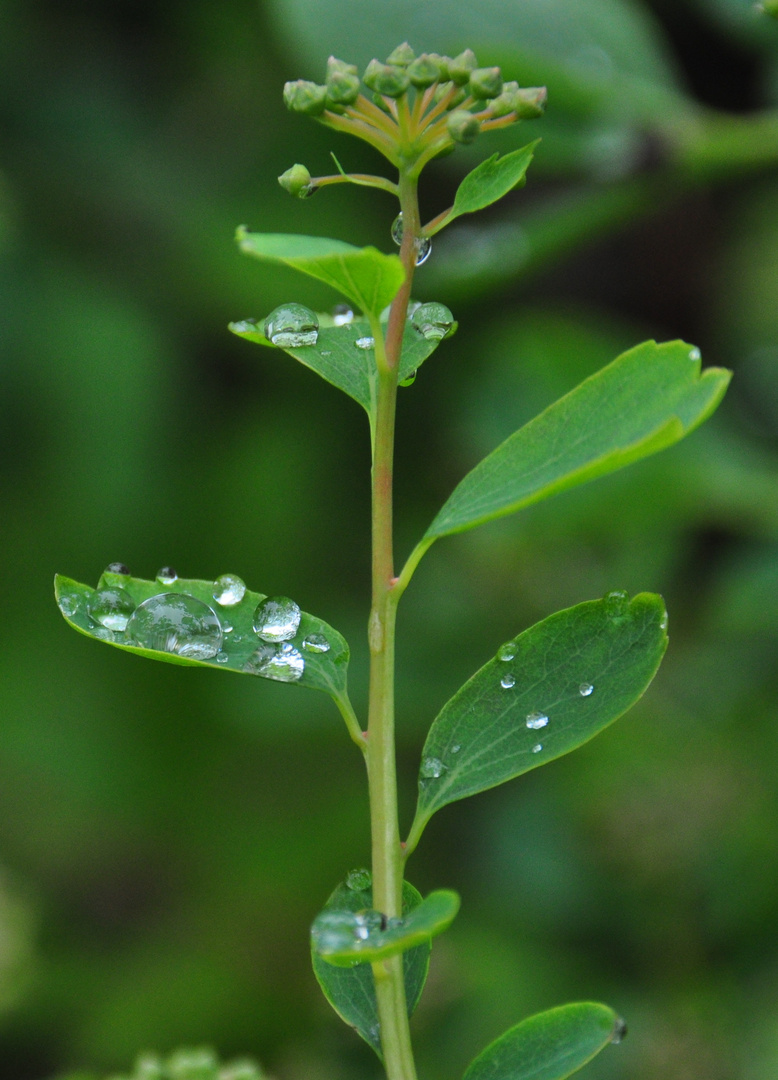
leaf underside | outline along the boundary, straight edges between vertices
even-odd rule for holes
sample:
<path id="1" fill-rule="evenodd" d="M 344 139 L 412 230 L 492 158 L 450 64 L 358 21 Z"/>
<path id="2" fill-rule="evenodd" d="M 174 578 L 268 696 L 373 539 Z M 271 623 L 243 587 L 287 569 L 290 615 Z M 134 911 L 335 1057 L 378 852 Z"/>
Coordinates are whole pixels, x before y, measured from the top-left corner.
<path id="1" fill-rule="evenodd" d="M 326 326 L 323 321 L 329 316 L 320 316 L 320 327 L 316 345 L 278 350 L 287 353 L 354 399 L 371 415 L 375 407 L 377 372 L 374 348 L 357 348 L 355 341 L 373 336 L 368 322 L 360 318 L 345 326 Z M 408 322 L 405 329 L 398 379 L 402 381 L 412 375 L 436 349 L 440 342 L 426 339 Z M 229 324 L 229 329 L 239 337 L 276 349 L 264 335 L 261 326 L 252 326 L 239 322 Z"/>
<path id="2" fill-rule="evenodd" d="M 126 643 L 125 634 L 108 632 L 88 615 L 87 604 L 97 590 L 58 574 L 55 579 L 55 595 L 63 616 L 70 626 L 89 637 L 119 649 L 162 662 L 256 675 L 257 671 L 247 671 L 243 668 L 262 643 L 253 629 L 254 611 L 266 595 L 248 590 L 239 604 L 222 608 L 213 598 L 214 585 L 212 581 L 179 578 L 170 586 L 129 576 L 106 573 L 101 579 L 101 585 L 118 586 L 126 590 L 137 605 L 150 598 L 163 593 L 187 594 L 207 604 L 218 616 L 223 626 L 233 626 L 232 630 L 223 634 L 222 648 L 216 657 L 204 660 L 182 657 L 173 653 L 137 647 Z M 344 638 L 326 622 L 302 611 L 299 630 L 289 642 L 304 657 L 305 665 L 301 678 L 294 684 L 324 691 L 337 698 L 346 695 L 349 648 Z M 307 652 L 302 643 L 312 634 L 325 636 L 330 647 L 327 653 Z"/>
<path id="3" fill-rule="evenodd" d="M 512 1028 L 483 1051 L 466 1070 L 463 1080 L 564 1080 L 584 1066 L 617 1036 L 621 1022 L 613 1010 L 599 1003 L 583 1002 L 569 1004 L 531 1016 Z"/>
<path id="4" fill-rule="evenodd" d="M 649 340 L 627 351 L 518 430 L 475 467 L 455 489 L 424 535 L 430 540 L 467 529 L 515 511 L 564 490 L 606 474 L 672 445 L 699 425 L 714 411 L 725 391 L 732 373 L 713 367 L 701 372 L 699 350 L 681 341 L 659 344 Z"/>
<path id="5" fill-rule="evenodd" d="M 235 237 L 243 252 L 266 262 L 286 265 L 327 284 L 357 305 L 362 311 L 377 316 L 393 300 L 403 283 L 405 274 L 400 258 L 395 254 L 387 255 L 372 246 L 361 248 L 334 239 L 286 234 L 265 234 L 248 232 L 244 227 L 239 227 Z"/>
<path id="6" fill-rule="evenodd" d="M 667 644 L 665 606 L 660 596 L 641 592 L 630 603 L 624 594 L 611 594 L 602 600 L 586 602 L 559 612 L 523 632 L 511 644 L 512 660 L 493 659 L 486 664 L 448 701 L 432 724 L 424 747 L 420 774 L 417 822 L 425 822 L 444 805 L 498 785 L 576 749 L 625 713 L 643 694 L 657 670 Z"/>
<path id="7" fill-rule="evenodd" d="M 379 1019 L 371 963 L 360 963 L 352 967 L 338 967 L 324 960 L 312 950 L 312 962 L 314 973 L 327 1000 L 348 1026 L 352 1026 L 382 1059 Z M 402 954 L 408 1015 L 412 1015 L 421 996 L 428 972 L 431 944 L 427 941 Z M 325 905 L 325 910 L 343 910 L 355 912 L 372 909 L 372 887 L 357 892 L 342 884 L 336 888 Z M 406 881 L 403 885 L 403 917 L 407 917 L 422 901 L 420 893 Z"/>

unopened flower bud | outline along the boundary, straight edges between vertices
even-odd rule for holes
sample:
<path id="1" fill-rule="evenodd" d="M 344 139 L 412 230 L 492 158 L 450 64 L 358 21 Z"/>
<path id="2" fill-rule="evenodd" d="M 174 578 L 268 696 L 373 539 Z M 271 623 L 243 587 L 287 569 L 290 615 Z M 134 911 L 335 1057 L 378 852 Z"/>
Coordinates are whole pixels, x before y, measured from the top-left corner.
<path id="1" fill-rule="evenodd" d="M 448 63 L 448 73 L 450 80 L 461 86 L 468 82 L 471 72 L 477 69 L 477 60 L 475 55 L 472 50 L 466 49 L 455 58 Z"/>
<path id="2" fill-rule="evenodd" d="M 386 64 L 391 65 L 406 67 L 415 60 L 415 54 L 408 42 L 405 42 L 395 48 L 387 59 Z"/>
<path id="3" fill-rule="evenodd" d="M 349 64 L 330 55 L 327 62 L 326 82 L 328 85 L 334 74 L 358 76 L 358 69 L 356 65 Z"/>
<path id="4" fill-rule="evenodd" d="M 318 85 L 312 82 L 303 80 L 287 82 L 284 87 L 283 99 L 286 106 L 292 111 L 306 115 L 315 116 L 321 114 L 324 110 L 326 102 L 326 87 Z"/>
<path id="5" fill-rule="evenodd" d="M 447 129 L 450 136 L 456 143 L 469 144 L 475 140 L 480 131 L 480 122 L 477 117 L 465 110 L 456 110 L 450 114 L 447 123 Z"/>
<path id="6" fill-rule="evenodd" d="M 343 106 L 353 104 L 359 95 L 360 89 L 360 81 L 357 73 L 343 72 L 335 72 L 328 76 L 326 87 L 326 100 L 327 106 Z"/>
<path id="7" fill-rule="evenodd" d="M 373 58 L 365 71 L 363 79 L 366 85 L 376 93 L 396 98 L 402 95 L 409 88 L 410 80 L 406 70 L 399 66 L 384 64 Z"/>
<path id="8" fill-rule="evenodd" d="M 439 58 L 433 54 L 422 54 L 408 66 L 407 71 L 411 83 L 418 88 L 425 88 L 440 80 L 443 73 L 443 66 Z"/>
<path id="9" fill-rule="evenodd" d="M 488 99 L 493 98 L 500 94 L 503 85 L 500 67 L 491 68 L 477 68 L 470 73 L 469 80 L 469 89 L 472 96 L 478 99 Z"/>
<path id="10" fill-rule="evenodd" d="M 455 89 L 455 84 L 450 81 L 444 83 L 440 83 L 433 93 L 433 100 L 437 103 L 447 96 L 451 91 Z M 451 99 L 448 103 L 448 108 L 453 108 L 466 98 L 466 94 L 463 89 L 459 89 L 453 95 Z"/>
<path id="11" fill-rule="evenodd" d="M 308 169 L 303 165 L 298 163 L 286 170 L 278 179 L 279 184 L 288 192 L 295 197 L 306 198 L 313 193 L 312 179 Z"/>
<path id="12" fill-rule="evenodd" d="M 545 111 L 547 100 L 547 87 L 531 87 L 518 90 L 514 96 L 517 119 L 533 119 L 541 117 Z"/>
<path id="13" fill-rule="evenodd" d="M 489 110 L 492 116 L 496 118 L 503 116 L 515 111 L 516 105 L 516 100 L 515 96 L 519 89 L 518 83 L 514 81 L 503 83 L 502 91 L 499 96 L 495 97 L 489 104 Z"/>

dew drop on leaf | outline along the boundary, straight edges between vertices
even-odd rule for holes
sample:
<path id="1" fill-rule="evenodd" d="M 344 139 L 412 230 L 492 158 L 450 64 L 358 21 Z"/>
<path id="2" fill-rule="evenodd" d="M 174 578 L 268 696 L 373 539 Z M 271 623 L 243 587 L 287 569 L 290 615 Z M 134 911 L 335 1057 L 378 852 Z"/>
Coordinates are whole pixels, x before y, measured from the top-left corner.
<path id="1" fill-rule="evenodd" d="M 293 348 L 314 345 L 318 338 L 319 323 L 315 313 L 303 305 L 293 303 L 279 306 L 264 321 L 264 336 L 275 345 L 284 348 Z"/>
<path id="2" fill-rule="evenodd" d="M 438 303 L 426 303 L 419 306 L 414 312 L 411 319 L 412 326 L 426 340 L 439 341 L 451 335 L 455 327 L 455 321 L 452 313 L 445 305 Z"/>
<path id="3" fill-rule="evenodd" d="M 591 684 L 586 682 L 582 682 L 579 687 L 579 692 L 582 697 L 587 697 L 591 695 L 594 690 L 594 686 Z"/>
<path id="4" fill-rule="evenodd" d="M 417 371 L 415 370 L 405 378 L 399 381 L 399 385 L 403 387 L 407 387 L 413 385 L 416 379 L 417 375 Z"/>
<path id="5" fill-rule="evenodd" d="M 354 343 L 357 348 L 365 350 L 373 348 L 375 343 L 373 336 L 366 336 L 357 339 Z"/>
<path id="6" fill-rule="evenodd" d="M 622 618 L 626 613 L 628 602 L 628 595 L 626 591 L 622 590 L 614 590 L 605 595 L 604 601 L 606 611 L 611 618 Z"/>
<path id="7" fill-rule="evenodd" d="M 58 605 L 63 615 L 69 618 L 76 613 L 80 606 L 80 598 L 76 595 L 70 594 L 58 597 Z"/>
<path id="8" fill-rule="evenodd" d="M 156 579 L 159 583 L 168 586 L 174 584 L 178 579 L 177 571 L 172 566 L 166 566 L 157 571 Z"/>
<path id="9" fill-rule="evenodd" d="M 617 1017 L 614 1026 L 611 1042 L 617 1045 L 621 1043 L 628 1033 L 628 1028 L 626 1022 L 621 1017 Z"/>
<path id="10" fill-rule="evenodd" d="M 541 752 L 543 748 L 542 744 L 536 744 L 532 749 L 532 753 L 535 754 Z"/>
<path id="11" fill-rule="evenodd" d="M 214 658 L 221 649 L 223 636 L 221 624 L 215 612 L 204 602 L 184 593 L 162 593 L 145 601 L 138 606 L 128 623 L 126 631 L 128 642 L 142 648 L 171 653 L 189 659 L 204 660 Z"/>
<path id="12" fill-rule="evenodd" d="M 300 625 L 301 613 L 299 606 L 292 600 L 286 597 L 266 597 L 257 607 L 254 614 L 254 629 L 257 635 L 265 642 L 276 643 L 286 641 L 294 637 Z"/>
<path id="13" fill-rule="evenodd" d="M 307 636 L 302 643 L 302 647 L 305 651 L 318 654 L 322 654 L 328 652 L 331 646 L 327 638 L 321 634 L 314 633 Z"/>
<path id="14" fill-rule="evenodd" d="M 105 573 L 120 574 L 126 576 L 130 576 L 130 570 L 126 565 L 120 562 L 111 562 L 106 568 Z"/>
<path id="15" fill-rule="evenodd" d="M 699 348 L 693 347 L 689 352 L 689 359 L 694 362 L 701 360 L 701 352 Z"/>
<path id="16" fill-rule="evenodd" d="M 500 684 L 503 689 L 510 689 L 514 687 L 516 682 L 515 676 L 509 672 L 500 679 Z"/>
<path id="17" fill-rule="evenodd" d="M 91 595 L 87 603 L 87 611 L 90 618 L 109 630 L 123 632 L 126 628 L 129 620 L 136 608 L 135 602 L 126 590 L 120 587 L 99 589 Z"/>
<path id="18" fill-rule="evenodd" d="M 514 642 L 507 642 L 498 649 L 497 656 L 498 660 L 506 662 L 512 661 L 515 657 L 516 653 L 516 646 Z"/>
<path id="19" fill-rule="evenodd" d="M 544 728 L 549 723 L 549 719 L 547 715 L 541 712 L 536 711 L 527 715 L 526 720 L 526 728 L 533 730 L 538 730 Z"/>
<path id="20" fill-rule="evenodd" d="M 347 325 L 353 322 L 355 317 L 354 312 L 347 304 L 341 303 L 334 306 L 332 312 L 333 322 L 336 327 Z"/>
<path id="21" fill-rule="evenodd" d="M 345 883 L 347 887 L 353 891 L 363 891 L 369 888 L 372 884 L 372 875 L 369 869 L 363 868 L 352 869 L 347 875 Z"/>
<path id="22" fill-rule="evenodd" d="M 430 757 L 423 760 L 420 770 L 420 775 L 426 779 L 436 779 L 440 777 L 447 768 L 438 758 Z"/>
<path id="23" fill-rule="evenodd" d="M 461 748 L 460 744 L 456 744 L 451 747 L 451 752 L 452 754 L 456 754 L 460 752 Z"/>
<path id="24" fill-rule="evenodd" d="M 279 645 L 267 643 L 260 646 L 244 664 L 244 671 L 276 681 L 289 683 L 299 681 L 303 676 L 306 662 L 300 652 L 287 642 Z"/>
<path id="25" fill-rule="evenodd" d="M 216 579 L 213 590 L 213 598 L 221 607 L 230 607 L 240 603 L 246 593 L 246 586 L 240 577 L 232 574 L 225 574 Z"/>
<path id="26" fill-rule="evenodd" d="M 220 652 L 216 657 L 216 663 L 221 664 L 227 663 L 229 658 L 226 653 Z"/>

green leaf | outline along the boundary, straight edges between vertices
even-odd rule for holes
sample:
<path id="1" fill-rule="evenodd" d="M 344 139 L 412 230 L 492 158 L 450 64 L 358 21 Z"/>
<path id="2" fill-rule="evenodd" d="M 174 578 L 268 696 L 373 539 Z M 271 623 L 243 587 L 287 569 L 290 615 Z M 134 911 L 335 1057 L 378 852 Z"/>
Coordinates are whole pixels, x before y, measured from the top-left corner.
<path id="1" fill-rule="evenodd" d="M 599 1003 L 581 1002 L 558 1007 L 532 1016 L 519 1023 L 490 1045 L 473 1061 L 466 1071 L 463 1080 L 564 1080 L 584 1066 L 611 1042 L 619 1042 L 626 1028 L 613 1009 Z"/>
<path id="2" fill-rule="evenodd" d="M 526 146 L 506 154 L 501 157 L 496 153 L 481 163 L 464 178 L 457 190 L 453 206 L 450 212 L 440 224 L 439 229 L 449 224 L 459 216 L 480 210 L 492 204 L 505 196 L 523 180 L 533 157 L 534 150 L 540 140 L 536 140 Z"/>
<path id="3" fill-rule="evenodd" d="M 236 239 L 242 251 L 263 261 L 284 264 L 326 283 L 356 304 L 362 311 L 377 316 L 392 301 L 402 285 L 405 275 L 399 256 L 383 254 L 374 247 L 359 248 L 338 240 L 286 234 L 266 234 L 250 233 L 242 226 L 236 231 Z"/>
<path id="4" fill-rule="evenodd" d="M 373 336 L 369 322 L 358 318 L 352 323 L 342 326 L 326 325 L 333 320 L 330 315 L 319 315 L 320 327 L 316 345 L 282 349 L 287 353 L 356 400 L 371 416 L 374 408 L 377 373 L 374 348 L 357 348 L 355 341 Z M 409 320 L 405 327 L 399 373 L 399 380 L 407 378 L 420 367 L 441 342 L 434 340 L 428 340 L 415 330 Z M 264 335 L 261 325 L 244 321 L 229 323 L 229 329 L 239 337 L 276 349 Z"/>
<path id="5" fill-rule="evenodd" d="M 669 446 L 693 430 L 714 411 L 725 391 L 732 373 L 720 368 L 709 368 L 700 374 L 700 350 L 680 341 L 658 344 L 649 340 L 622 354 L 513 434 L 479 464 L 457 486 L 425 534 L 428 540 L 464 530 L 513 512 L 556 493 L 611 472 Z"/>
<path id="6" fill-rule="evenodd" d="M 291 646 L 294 653 L 286 655 L 290 661 L 258 671 L 257 650 L 273 648 L 259 639 L 253 628 L 254 612 L 266 595 L 248 590 L 237 605 L 222 608 L 214 599 L 214 582 L 179 578 L 172 584 L 166 585 L 118 574 L 104 573 L 98 586 L 124 589 L 134 607 L 160 594 L 187 595 L 206 604 L 217 616 L 222 627 L 221 648 L 213 657 L 197 659 L 175 653 L 130 644 L 127 633 L 107 629 L 90 615 L 89 610 L 98 590 L 59 575 L 55 579 L 55 594 L 60 610 L 70 626 L 87 636 L 128 652 L 164 662 L 260 676 L 274 681 L 295 682 L 300 685 L 325 691 L 336 698 L 343 698 L 346 692 L 349 649 L 345 639 L 323 620 L 302 611 L 298 629 L 292 638 L 275 647 Z M 313 652 L 309 646 L 312 634 L 325 639 L 330 648 L 325 652 Z M 304 665 L 299 676 L 300 659 Z"/>
<path id="7" fill-rule="evenodd" d="M 460 901 L 457 894 L 448 890 L 440 890 L 432 893 L 407 915 L 400 919 L 389 919 L 375 911 L 356 913 L 325 909 L 315 921 L 312 928 L 312 948 L 327 962 L 336 966 L 349 967 L 356 962 L 375 962 L 406 951 L 443 932 L 449 927 L 459 909 Z"/>
<path id="8" fill-rule="evenodd" d="M 643 694 L 655 674 L 667 645 L 666 612 L 661 596 L 641 592 L 630 602 L 625 593 L 615 592 L 600 600 L 583 603 L 552 615 L 509 642 L 448 701 L 432 725 L 423 749 L 417 812 L 409 843 L 412 847 L 432 814 L 444 805 L 495 786 L 576 749 L 625 713 Z"/>
<path id="9" fill-rule="evenodd" d="M 360 963 L 348 968 L 337 967 L 321 958 L 312 948 L 312 963 L 314 972 L 326 998 L 345 1023 L 355 1028 L 358 1033 L 375 1051 L 381 1057 L 380 1029 L 372 969 L 370 963 Z M 431 943 L 427 940 L 403 954 L 403 964 L 408 1015 L 412 1015 L 419 1001 L 428 973 Z M 325 910 L 355 912 L 372 909 L 372 887 L 356 891 L 341 883 L 326 902 Z M 422 897 L 411 884 L 403 882 L 403 916 L 408 916 L 422 901 Z"/>

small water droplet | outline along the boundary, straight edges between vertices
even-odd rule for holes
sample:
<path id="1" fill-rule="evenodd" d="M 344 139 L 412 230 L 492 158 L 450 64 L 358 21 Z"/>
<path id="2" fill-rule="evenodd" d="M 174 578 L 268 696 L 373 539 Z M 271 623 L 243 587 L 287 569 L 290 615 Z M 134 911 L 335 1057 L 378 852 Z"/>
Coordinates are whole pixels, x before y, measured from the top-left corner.
<path id="1" fill-rule="evenodd" d="M 114 632 L 107 628 L 100 626 L 93 631 L 93 636 L 103 641 L 110 642 L 116 641 Z"/>
<path id="2" fill-rule="evenodd" d="M 280 682 L 295 682 L 303 677 L 306 662 L 300 652 L 288 643 L 277 645 L 268 643 L 261 645 L 244 664 L 244 671 Z"/>
<path id="3" fill-rule="evenodd" d="M 692 347 L 689 352 L 689 359 L 694 362 L 701 360 L 701 350 L 697 347 Z"/>
<path id="4" fill-rule="evenodd" d="M 120 562 L 111 562 L 106 568 L 105 573 L 120 574 L 126 576 L 130 576 L 130 570 L 126 565 Z"/>
<path id="5" fill-rule="evenodd" d="M 233 633 L 234 628 L 232 624 L 222 621 L 222 629 L 225 634 Z"/>
<path id="6" fill-rule="evenodd" d="M 235 333 L 256 333 L 258 329 L 258 323 L 256 318 L 247 318 L 245 319 L 236 321 L 229 323 L 229 329 Z"/>
<path id="7" fill-rule="evenodd" d="M 302 643 L 302 648 L 306 651 L 313 653 L 320 654 L 328 652 L 331 646 L 328 640 L 324 635 L 315 633 L 307 636 Z"/>
<path id="8" fill-rule="evenodd" d="M 594 691 L 594 687 L 591 683 L 583 682 L 579 686 L 579 692 L 582 697 L 587 697 L 591 695 Z"/>
<path id="9" fill-rule="evenodd" d="M 373 348 L 375 343 L 373 336 L 366 336 L 357 339 L 354 343 L 357 348 L 365 350 Z"/>
<path id="10" fill-rule="evenodd" d="M 145 601 L 137 607 L 127 626 L 127 638 L 129 643 L 148 649 L 172 653 L 188 659 L 204 660 L 213 658 L 219 653 L 222 643 L 222 627 L 216 614 L 207 604 L 185 593 L 162 593 Z"/>
<path id="11" fill-rule="evenodd" d="M 543 729 L 549 723 L 549 719 L 547 715 L 541 712 L 536 711 L 527 715 L 526 720 L 526 728 L 533 730 Z"/>
<path id="12" fill-rule="evenodd" d="M 69 618 L 76 613 L 80 606 L 80 597 L 74 594 L 67 594 L 58 598 L 58 605 L 63 615 Z"/>
<path id="13" fill-rule="evenodd" d="M 178 579 L 177 571 L 172 566 L 166 566 L 157 571 L 156 579 L 159 583 L 168 586 L 174 584 Z"/>
<path id="14" fill-rule="evenodd" d="M 369 910 L 355 914 L 354 921 L 354 934 L 359 941 L 367 941 L 371 935 L 386 928 L 386 919 L 380 912 L 373 910 Z"/>
<path id="15" fill-rule="evenodd" d="M 348 888 L 354 891 L 363 891 L 369 888 L 372 884 L 372 875 L 369 869 L 363 868 L 352 869 L 347 875 L 345 883 Z"/>
<path id="16" fill-rule="evenodd" d="M 430 238 L 424 237 L 417 237 L 416 242 L 416 257 L 415 262 L 417 266 L 422 265 L 428 258 L 432 249 L 432 242 Z M 393 240 L 398 246 L 402 246 L 403 234 L 404 231 L 402 211 L 395 219 L 391 227 L 391 236 Z"/>
<path id="17" fill-rule="evenodd" d="M 503 689 L 510 689 L 514 687 L 516 682 L 515 676 L 509 672 L 500 679 L 500 684 Z"/>
<path id="18" fill-rule="evenodd" d="M 604 603 L 607 614 L 612 618 L 620 618 L 625 615 L 628 605 L 628 595 L 626 591 L 622 590 L 613 590 L 604 596 Z"/>
<path id="19" fill-rule="evenodd" d="M 295 348 L 314 345 L 318 338 L 319 323 L 315 313 L 303 305 L 292 303 L 279 306 L 264 321 L 264 336 L 275 345 L 284 348 Z"/>
<path id="20" fill-rule="evenodd" d="M 452 754 L 456 754 L 460 752 L 461 748 L 460 744 L 456 744 L 451 747 L 451 752 Z"/>
<path id="21" fill-rule="evenodd" d="M 455 321 L 452 313 L 445 305 L 438 303 L 427 303 L 421 305 L 414 311 L 411 322 L 415 330 L 423 336 L 426 340 L 439 341 L 451 335 L 455 327 Z"/>
<path id="22" fill-rule="evenodd" d="M 613 1033 L 611 1039 L 611 1043 L 618 1045 L 625 1038 L 628 1033 L 628 1028 L 626 1022 L 621 1017 L 617 1017 L 614 1023 Z"/>
<path id="23" fill-rule="evenodd" d="M 355 314 L 348 304 L 341 303 L 334 306 L 332 312 L 333 322 L 336 327 L 351 324 L 354 320 Z"/>
<path id="24" fill-rule="evenodd" d="M 320 355 L 323 357 L 328 357 L 332 355 L 331 350 L 321 350 Z"/>
<path id="25" fill-rule="evenodd" d="M 110 587 L 98 590 L 90 596 L 87 602 L 87 612 L 91 619 L 111 631 L 124 631 L 136 608 L 135 602 L 126 590 L 120 587 Z"/>
<path id="26" fill-rule="evenodd" d="M 535 754 L 541 752 L 543 748 L 542 744 L 536 744 L 532 749 L 532 753 Z"/>
<path id="27" fill-rule="evenodd" d="M 668 626 L 668 613 L 665 611 L 660 621 L 660 629 L 664 631 Z"/>
<path id="28" fill-rule="evenodd" d="M 413 385 L 416 379 L 418 371 L 414 370 L 407 376 L 399 381 L 399 385 L 403 387 L 407 387 Z"/>
<path id="29" fill-rule="evenodd" d="M 498 649 L 497 655 L 497 659 L 501 661 L 508 662 L 512 661 L 515 657 L 516 653 L 516 646 L 514 642 L 507 642 Z"/>
<path id="30" fill-rule="evenodd" d="M 216 657 L 216 662 L 220 664 L 228 663 L 229 656 L 225 653 L 219 653 Z"/>
<path id="31" fill-rule="evenodd" d="M 299 606 L 291 599 L 281 596 L 265 598 L 256 608 L 253 625 L 256 633 L 263 641 L 274 643 L 286 641 L 294 637 L 298 630 L 301 618 L 301 612 Z"/>
<path id="32" fill-rule="evenodd" d="M 447 768 L 438 758 L 431 757 L 423 760 L 420 770 L 420 775 L 426 779 L 436 779 L 440 777 Z"/>
<path id="33" fill-rule="evenodd" d="M 234 606 L 242 601 L 246 592 L 246 585 L 239 576 L 231 574 L 223 574 L 215 580 L 212 597 L 221 607 L 229 607 Z"/>

